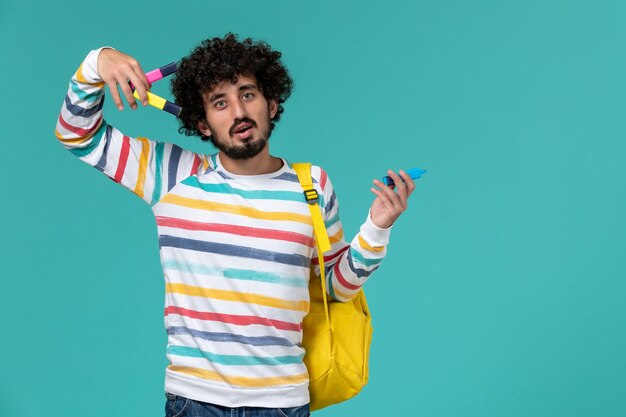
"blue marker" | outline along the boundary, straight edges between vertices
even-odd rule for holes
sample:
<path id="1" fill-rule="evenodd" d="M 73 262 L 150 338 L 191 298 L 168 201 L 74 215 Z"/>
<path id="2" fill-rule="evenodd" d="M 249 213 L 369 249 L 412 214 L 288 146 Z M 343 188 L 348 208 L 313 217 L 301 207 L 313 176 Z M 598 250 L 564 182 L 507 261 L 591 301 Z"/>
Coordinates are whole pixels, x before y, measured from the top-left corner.
<path id="1" fill-rule="evenodd" d="M 422 169 L 416 168 L 412 169 L 410 169 L 405 172 L 413 179 L 418 179 L 427 171 Z M 384 176 L 386 177 L 383 177 L 383 183 L 388 186 L 395 186 L 395 185 L 394 181 L 388 176 Z"/>

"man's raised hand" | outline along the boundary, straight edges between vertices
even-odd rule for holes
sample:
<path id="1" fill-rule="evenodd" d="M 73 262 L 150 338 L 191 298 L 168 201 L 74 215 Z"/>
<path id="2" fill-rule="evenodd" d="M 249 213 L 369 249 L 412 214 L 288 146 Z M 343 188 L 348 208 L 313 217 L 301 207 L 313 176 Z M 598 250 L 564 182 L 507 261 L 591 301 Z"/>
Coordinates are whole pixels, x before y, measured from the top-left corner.
<path id="1" fill-rule="evenodd" d="M 112 97 L 115 104 L 120 111 L 124 109 L 124 107 L 117 87 L 119 86 L 123 93 L 127 101 L 133 110 L 137 108 L 137 104 L 131 88 L 128 83 L 129 80 L 135 87 L 141 101 L 144 106 L 148 105 L 148 101 L 147 92 L 150 88 L 150 84 L 147 79 L 143 70 L 137 60 L 130 56 L 114 49 L 106 48 L 99 53 L 97 64 L 97 71 L 99 75 L 109 88 Z"/>

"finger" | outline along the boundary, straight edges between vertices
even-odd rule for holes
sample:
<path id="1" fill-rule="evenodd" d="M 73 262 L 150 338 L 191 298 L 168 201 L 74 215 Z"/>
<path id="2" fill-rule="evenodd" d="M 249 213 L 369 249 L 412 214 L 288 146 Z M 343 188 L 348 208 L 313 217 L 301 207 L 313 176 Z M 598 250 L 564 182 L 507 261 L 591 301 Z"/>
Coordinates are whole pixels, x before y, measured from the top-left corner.
<path id="1" fill-rule="evenodd" d="M 141 101 L 144 106 L 148 105 L 148 100 L 147 91 L 150 91 L 151 86 L 140 64 L 135 60 L 131 61 L 131 66 L 134 71 L 136 79 L 131 79 L 136 88 Z"/>
<path id="2" fill-rule="evenodd" d="M 107 82 L 107 85 L 110 91 L 113 100 L 118 110 L 122 111 L 124 108 L 120 95 L 117 88 L 117 84 L 114 82 Z"/>
<path id="3" fill-rule="evenodd" d="M 371 192 L 375 194 L 380 200 L 383 205 L 386 209 L 392 209 L 393 205 L 387 196 L 380 190 L 376 188 L 372 187 L 371 189 L 370 187 Z"/>
<path id="4" fill-rule="evenodd" d="M 375 185 L 381 188 L 380 192 L 384 193 L 387 198 L 391 203 L 393 206 L 398 205 L 402 204 L 401 203 L 398 196 L 391 187 L 389 187 L 384 184 L 377 179 L 373 179 L 375 180 L 373 181 Z"/>
<path id="5" fill-rule="evenodd" d="M 399 178 L 401 178 L 401 185 L 398 189 L 398 195 L 400 199 L 403 209 L 407 209 L 408 205 L 407 201 L 412 191 L 415 187 L 413 182 L 410 177 L 405 171 L 401 170 L 399 173 Z"/>
<path id="6" fill-rule="evenodd" d="M 133 73 L 130 77 L 130 81 L 133 85 L 139 97 L 139 99 L 144 106 L 148 105 L 148 101 L 147 90 L 145 87 L 144 83 L 138 75 Z"/>
<path id="7" fill-rule="evenodd" d="M 137 107 L 137 104 L 135 98 L 134 98 L 132 90 L 128 84 L 127 79 L 123 79 L 123 80 L 118 79 L 118 83 L 123 92 L 126 99 L 129 104 L 134 111 Z M 122 77 L 126 78 L 126 75 Z"/>
<path id="8" fill-rule="evenodd" d="M 148 89 L 150 88 L 150 84 L 140 64 L 136 60 L 132 60 L 134 61 L 131 61 L 131 66 L 141 81 L 144 87 L 144 88 Z"/>
<path id="9" fill-rule="evenodd" d="M 400 172 L 400 176 L 402 177 L 407 188 L 407 197 L 412 193 L 415 188 L 416 188 L 415 183 L 413 180 L 405 171 L 401 170 Z"/>
<path id="10" fill-rule="evenodd" d="M 389 176 L 394 182 L 397 188 L 397 192 L 399 196 L 401 201 L 406 201 L 407 191 L 407 187 L 405 183 L 404 178 L 402 178 L 393 171 L 392 170 L 388 170 L 388 172 L 387 172 Z"/>

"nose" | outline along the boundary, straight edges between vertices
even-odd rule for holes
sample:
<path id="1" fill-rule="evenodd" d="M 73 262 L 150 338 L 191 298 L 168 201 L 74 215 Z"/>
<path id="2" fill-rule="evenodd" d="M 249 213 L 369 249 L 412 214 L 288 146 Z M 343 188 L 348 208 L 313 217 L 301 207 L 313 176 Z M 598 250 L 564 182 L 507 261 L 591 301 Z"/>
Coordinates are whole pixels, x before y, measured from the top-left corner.
<path id="1" fill-rule="evenodd" d="M 247 116 L 247 112 L 246 108 L 245 103 L 240 100 L 235 100 L 231 106 L 232 115 L 233 119 L 242 119 Z"/>

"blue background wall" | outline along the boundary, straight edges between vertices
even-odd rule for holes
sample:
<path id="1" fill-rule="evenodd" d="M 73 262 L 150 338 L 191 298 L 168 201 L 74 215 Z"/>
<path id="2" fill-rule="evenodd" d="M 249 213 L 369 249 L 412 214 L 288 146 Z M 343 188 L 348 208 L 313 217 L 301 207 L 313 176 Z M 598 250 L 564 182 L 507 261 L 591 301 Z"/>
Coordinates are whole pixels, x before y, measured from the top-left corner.
<path id="1" fill-rule="evenodd" d="M 375 326 L 369 386 L 354 400 L 317 413 L 322 416 L 626 416 L 626 263 L 624 259 L 626 222 L 626 4 L 622 1 L 325 1 L 183 1 L 154 7 L 154 2 L 113 0 L 90 6 L 73 2 L 22 2 L 3 0 L 0 4 L 0 77 L 2 84 L 0 175 L 2 179 L 0 258 L 2 313 L 0 415 L 9 417 L 62 416 L 162 416 L 166 338 L 162 322 L 164 287 L 160 269 L 155 224 L 148 207 L 135 196 L 73 158 L 54 139 L 55 122 L 70 77 L 90 49 L 109 44 L 136 57 L 147 70 L 181 58 L 201 39 L 231 32 L 266 40 L 281 52 L 297 84 L 272 140 L 273 153 L 295 161 L 310 160 L 327 168 L 339 195 L 346 234 L 353 237 L 371 204 L 370 181 L 390 168 L 426 167 L 428 174 L 419 181 L 409 209 L 394 227 L 388 258 L 366 287 Z M 130 135 L 172 141 L 202 153 L 214 150 L 178 133 L 175 118 L 151 108 L 118 112 L 110 99 L 105 106 L 108 121 Z M 154 92 L 167 96 L 165 83 L 155 85 Z"/>

